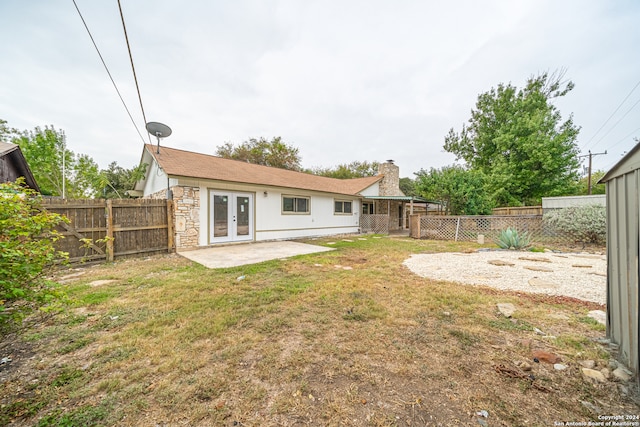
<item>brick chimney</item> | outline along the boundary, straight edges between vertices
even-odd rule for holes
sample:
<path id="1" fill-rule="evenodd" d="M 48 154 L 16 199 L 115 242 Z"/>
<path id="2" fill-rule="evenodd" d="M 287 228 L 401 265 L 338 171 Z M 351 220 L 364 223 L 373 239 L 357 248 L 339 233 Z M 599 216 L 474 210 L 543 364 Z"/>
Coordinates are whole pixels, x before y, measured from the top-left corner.
<path id="1" fill-rule="evenodd" d="M 399 167 L 395 165 L 393 160 L 387 160 L 386 162 L 380 164 L 378 173 L 384 177 L 380 182 L 379 187 L 379 196 L 404 196 L 399 187 Z"/>

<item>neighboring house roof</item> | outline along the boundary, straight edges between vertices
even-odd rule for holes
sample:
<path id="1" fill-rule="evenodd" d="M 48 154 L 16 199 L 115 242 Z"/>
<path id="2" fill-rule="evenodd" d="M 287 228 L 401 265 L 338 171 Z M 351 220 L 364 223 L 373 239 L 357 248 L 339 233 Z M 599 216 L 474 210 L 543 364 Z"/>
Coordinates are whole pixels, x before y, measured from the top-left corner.
<path id="1" fill-rule="evenodd" d="M 161 147 L 158 154 L 155 145 L 145 144 L 145 150 L 152 156 L 167 175 L 184 177 L 273 186 L 295 189 L 300 189 L 348 195 L 355 195 L 384 178 L 380 175 L 369 177 L 349 179 L 340 179 L 325 177 L 273 167 L 252 164 L 240 161 L 166 147 Z"/>
<path id="2" fill-rule="evenodd" d="M 0 182 L 14 181 L 20 177 L 24 177 L 26 185 L 39 192 L 41 192 L 30 169 L 18 145 L 0 141 L 0 159 L 7 163 L 4 165 L 0 165 Z"/>

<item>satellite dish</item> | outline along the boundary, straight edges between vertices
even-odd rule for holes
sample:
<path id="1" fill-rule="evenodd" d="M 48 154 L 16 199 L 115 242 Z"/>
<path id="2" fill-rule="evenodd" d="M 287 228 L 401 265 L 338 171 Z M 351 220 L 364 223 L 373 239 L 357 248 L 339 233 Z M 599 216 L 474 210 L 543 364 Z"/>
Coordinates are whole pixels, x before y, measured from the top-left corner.
<path id="1" fill-rule="evenodd" d="M 160 142 L 160 138 L 166 138 L 172 134 L 172 130 L 166 125 L 162 123 L 156 122 L 150 122 L 146 124 L 147 131 L 152 135 L 156 136 L 157 140 L 157 153 L 159 153 Z"/>

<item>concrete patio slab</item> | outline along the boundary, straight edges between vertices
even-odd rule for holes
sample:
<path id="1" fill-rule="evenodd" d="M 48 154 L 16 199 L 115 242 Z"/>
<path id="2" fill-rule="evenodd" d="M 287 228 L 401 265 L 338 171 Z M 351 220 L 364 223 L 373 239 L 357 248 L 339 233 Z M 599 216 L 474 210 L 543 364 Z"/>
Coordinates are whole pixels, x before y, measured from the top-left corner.
<path id="1" fill-rule="evenodd" d="M 257 263 L 275 259 L 286 258 L 299 255 L 330 251 L 335 249 L 303 243 L 288 241 L 275 241 L 273 242 L 266 242 L 239 244 L 214 247 L 179 252 L 180 255 L 209 268 L 225 268 Z"/>

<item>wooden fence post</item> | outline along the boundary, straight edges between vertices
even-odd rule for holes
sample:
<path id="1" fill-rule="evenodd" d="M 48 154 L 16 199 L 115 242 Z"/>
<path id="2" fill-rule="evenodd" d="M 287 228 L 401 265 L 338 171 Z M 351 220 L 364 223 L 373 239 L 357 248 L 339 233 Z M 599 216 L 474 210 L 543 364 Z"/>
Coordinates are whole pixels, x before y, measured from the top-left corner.
<path id="1" fill-rule="evenodd" d="M 114 232 L 113 215 L 113 211 L 112 200 L 108 198 L 106 206 L 106 240 L 107 238 L 106 247 L 106 262 L 113 262 L 114 258 Z"/>
<path id="2" fill-rule="evenodd" d="M 174 224 L 173 217 L 174 219 L 173 210 L 173 200 L 167 200 L 166 209 L 167 207 L 167 222 L 168 244 L 168 253 L 172 253 L 174 248 Z"/>

